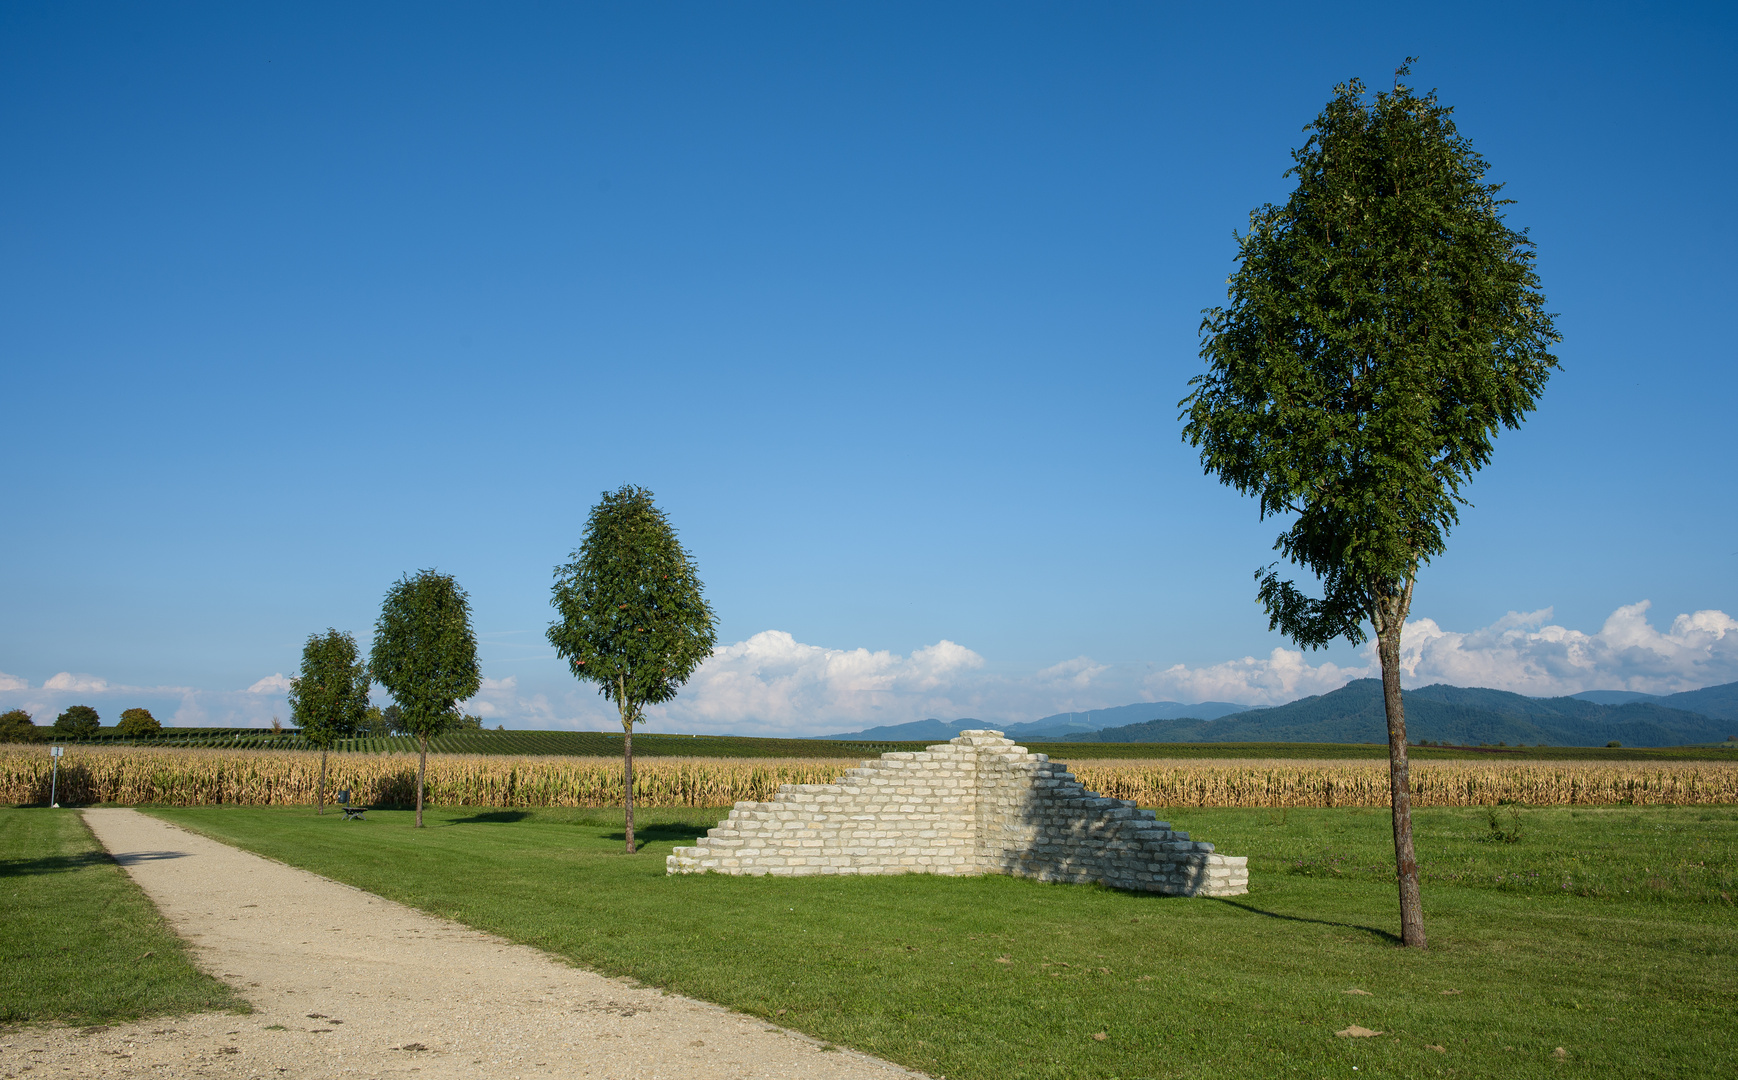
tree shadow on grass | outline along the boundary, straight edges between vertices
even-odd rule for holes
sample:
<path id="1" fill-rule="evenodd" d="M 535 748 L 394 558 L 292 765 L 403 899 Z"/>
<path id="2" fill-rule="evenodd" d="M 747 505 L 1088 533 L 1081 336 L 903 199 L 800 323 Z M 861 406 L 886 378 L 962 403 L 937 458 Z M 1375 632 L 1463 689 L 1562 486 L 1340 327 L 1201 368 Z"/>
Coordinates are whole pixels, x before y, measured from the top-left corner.
<path id="1" fill-rule="evenodd" d="M 1346 922 L 1313 918 L 1270 911 L 1259 908 L 1247 902 L 1226 898 L 1219 898 L 1219 903 L 1256 915 L 1278 920 L 1311 924 L 1360 931 L 1383 942 L 1398 946 L 1403 943 L 1399 935 L 1379 928 Z"/>
<path id="2" fill-rule="evenodd" d="M 94 866 L 112 863 L 109 855 L 102 851 L 90 851 L 67 855 L 48 856 L 34 859 L 0 860 L 0 878 L 9 877 L 73 872 Z"/>
<path id="3" fill-rule="evenodd" d="M 477 813 L 467 817 L 451 819 L 450 824 L 505 823 L 513 823 L 521 821 L 530 816 L 529 811 L 515 810 L 501 810 Z"/>
<path id="4" fill-rule="evenodd" d="M 635 827 L 636 843 L 674 842 L 681 844 L 686 844 L 705 835 L 709 829 L 716 826 L 681 823 L 658 823 Z M 618 830 L 607 835 L 607 839 L 625 842 L 625 830 Z"/>
<path id="5" fill-rule="evenodd" d="M 113 856 L 105 851 L 88 851 L 74 854 L 51 856 L 34 859 L 0 860 L 0 878 L 9 877 L 74 872 L 95 866 L 120 864 L 124 866 L 139 862 L 186 857 L 187 853 L 168 851 L 126 852 Z"/>

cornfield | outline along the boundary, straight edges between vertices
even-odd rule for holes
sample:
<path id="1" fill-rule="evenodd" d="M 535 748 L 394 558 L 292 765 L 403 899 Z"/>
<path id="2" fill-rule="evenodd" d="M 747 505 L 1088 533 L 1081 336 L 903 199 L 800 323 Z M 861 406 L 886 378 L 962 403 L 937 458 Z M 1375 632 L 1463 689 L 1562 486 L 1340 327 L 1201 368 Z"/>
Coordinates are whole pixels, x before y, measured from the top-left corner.
<path id="1" fill-rule="evenodd" d="M 1738 804 L 1738 762 L 1554 762 L 1412 761 L 1408 772 L 1414 807 L 1491 805 L 1507 801 L 1531 805 Z M 1090 761 L 1071 768 L 1087 787 L 1109 796 L 1134 800 L 1145 806 L 1247 807 L 1256 808 L 1388 807 L 1391 801 L 1387 761 L 1205 760 Z"/>
<path id="2" fill-rule="evenodd" d="M 1437 761 L 1411 764 L 1413 803 L 1420 807 L 1488 805 L 1506 801 L 1535 805 L 1738 804 L 1738 762 L 1521 762 Z M 71 747 L 61 761 L 58 796 L 63 803 L 305 805 L 314 802 L 320 754 L 308 751 L 161 750 Z M 1387 762 L 1351 760 L 1162 760 L 1082 761 L 1073 771 L 1089 789 L 1149 806 L 1251 807 L 1377 807 L 1389 805 Z M 491 807 L 603 807 L 622 803 L 622 763 L 615 757 L 429 755 L 426 798 L 435 805 Z M 856 759 L 665 758 L 635 761 L 635 801 L 647 807 L 713 807 L 771 798 L 783 783 L 829 783 Z M 329 758 L 328 794 L 347 788 L 356 802 L 374 806 L 414 804 L 416 757 L 407 755 L 332 754 Z M 44 803 L 50 795 L 50 760 L 41 747 L 0 747 L 0 804 Z"/>
<path id="3" fill-rule="evenodd" d="M 58 798 L 64 804 L 110 803 L 180 805 L 308 805 L 315 801 L 320 765 L 318 751 L 141 750 L 73 747 L 61 758 Z M 620 758 L 430 755 L 427 764 L 425 799 L 435 805 L 494 807 L 596 807 L 618 805 L 623 801 L 623 772 Z M 785 783 L 826 783 L 857 760 L 658 758 L 635 762 L 635 801 L 650 807 L 725 806 L 738 800 L 767 800 Z M 416 756 L 333 754 L 328 758 L 327 797 L 347 788 L 354 802 L 376 806 L 415 804 Z M 0 804 L 45 803 L 50 793 L 50 762 L 44 749 L 0 748 Z"/>

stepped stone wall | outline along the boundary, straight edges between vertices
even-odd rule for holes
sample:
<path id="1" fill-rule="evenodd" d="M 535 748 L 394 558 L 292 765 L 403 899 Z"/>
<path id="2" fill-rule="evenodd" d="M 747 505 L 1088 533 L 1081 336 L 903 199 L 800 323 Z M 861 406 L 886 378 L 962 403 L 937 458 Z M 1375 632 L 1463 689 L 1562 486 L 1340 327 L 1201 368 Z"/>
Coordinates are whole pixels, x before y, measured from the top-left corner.
<path id="1" fill-rule="evenodd" d="M 716 872 L 757 875 L 882 874 L 924 872 L 952 875 L 1002 873 L 1048 881 L 1097 882 L 1126 889 L 1192 896 L 1227 896 L 1247 893 L 1247 858 L 1218 855 L 1210 843 L 1192 840 L 1131 801 L 1102 797 L 1084 788 L 1064 767 L 1013 743 L 997 731 L 974 730 L 920 752 L 889 753 L 849 770 L 833 784 L 784 785 L 772 801 L 737 803 L 728 817 L 692 847 L 677 847 L 667 860 L 668 873 Z"/>

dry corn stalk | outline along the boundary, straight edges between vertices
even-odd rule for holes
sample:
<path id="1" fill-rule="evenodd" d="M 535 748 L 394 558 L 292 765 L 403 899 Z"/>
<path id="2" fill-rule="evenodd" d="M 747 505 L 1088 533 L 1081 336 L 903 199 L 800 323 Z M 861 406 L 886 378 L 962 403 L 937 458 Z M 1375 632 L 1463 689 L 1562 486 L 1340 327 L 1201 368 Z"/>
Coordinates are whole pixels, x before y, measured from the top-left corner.
<path id="1" fill-rule="evenodd" d="M 200 805 L 306 805 L 314 802 L 319 755 L 305 751 L 164 750 L 72 747 L 61 761 L 60 798 L 65 803 Z M 1414 762 L 1411 775 L 1415 806 L 1487 805 L 1509 800 L 1532 805 L 1738 804 L 1738 762 Z M 1389 802 L 1386 761 L 1176 760 L 1084 761 L 1073 770 L 1089 789 L 1149 806 L 1254 807 L 1383 807 Z M 604 807 L 622 802 L 622 762 L 617 758 L 430 755 L 427 798 L 435 805 L 491 807 Z M 822 759 L 650 758 L 636 763 L 635 803 L 652 807 L 715 807 L 770 798 L 783 783 L 829 783 L 856 761 Z M 415 757 L 407 755 L 334 754 L 328 792 L 347 789 L 364 805 L 404 805 L 414 802 Z M 44 803 L 49 795 L 49 759 L 43 747 L 0 747 L 0 804 Z"/>
<path id="2" fill-rule="evenodd" d="M 74 747 L 68 749 L 60 764 L 59 795 L 61 802 L 182 805 L 303 805 L 314 803 L 320 754 L 309 751 L 148 750 Z M 623 796 L 622 763 L 618 758 L 429 755 L 426 798 L 435 805 L 494 807 L 595 807 L 619 805 Z M 713 806 L 770 798 L 783 783 L 824 783 L 857 762 L 822 759 L 649 759 L 636 764 L 635 802 L 652 807 Z M 329 761 L 328 794 L 348 788 L 354 801 L 370 806 L 414 804 L 416 757 L 407 755 L 334 754 Z M 0 748 L 0 803 L 46 803 L 49 791 L 49 764 L 45 749 Z"/>
<path id="3" fill-rule="evenodd" d="M 1413 804 L 1420 807 L 1490 805 L 1505 801 L 1534 805 L 1738 804 L 1738 762 L 1554 762 L 1412 761 L 1410 769 Z M 1148 760 L 1138 761 L 1091 761 L 1072 768 L 1086 786 L 1109 796 L 1134 800 L 1146 806 L 1246 807 L 1254 808 L 1381 807 L 1389 806 L 1389 768 L 1386 760 Z"/>

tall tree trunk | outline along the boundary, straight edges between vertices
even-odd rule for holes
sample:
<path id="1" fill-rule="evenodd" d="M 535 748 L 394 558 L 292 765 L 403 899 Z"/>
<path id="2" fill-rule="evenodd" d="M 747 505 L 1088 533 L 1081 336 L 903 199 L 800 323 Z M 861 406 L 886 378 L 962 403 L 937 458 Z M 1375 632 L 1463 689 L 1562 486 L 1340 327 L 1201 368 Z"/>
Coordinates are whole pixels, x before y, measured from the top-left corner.
<path id="1" fill-rule="evenodd" d="M 616 698 L 624 729 L 624 799 L 625 821 L 625 850 L 628 855 L 636 854 L 633 807 L 633 790 L 634 784 L 632 750 L 632 727 L 637 718 L 637 710 L 635 704 L 629 701 L 624 677 L 618 675 L 616 682 Z"/>
<path id="2" fill-rule="evenodd" d="M 420 748 L 419 763 L 417 778 L 416 809 L 416 828 L 423 828 L 424 780 L 428 739 L 426 735 L 419 735 Z"/>
<path id="3" fill-rule="evenodd" d="M 634 783 L 632 747 L 632 721 L 624 721 L 624 783 L 625 805 L 625 850 L 628 855 L 636 854 L 633 793 Z"/>
<path id="4" fill-rule="evenodd" d="M 327 747 L 322 746 L 322 755 L 317 797 L 318 814 L 323 816 L 324 810 L 324 789 L 327 773 Z"/>
<path id="5" fill-rule="evenodd" d="M 1392 819 L 1401 919 L 1401 938 L 1403 946 L 1423 949 L 1427 947 L 1423 923 L 1419 876 L 1413 841 L 1410 802 L 1409 771 L 1400 666 L 1401 636 L 1413 585 L 1409 580 L 1402 594 L 1378 598 L 1377 649 L 1382 671 L 1383 694 L 1389 741 Z"/>

